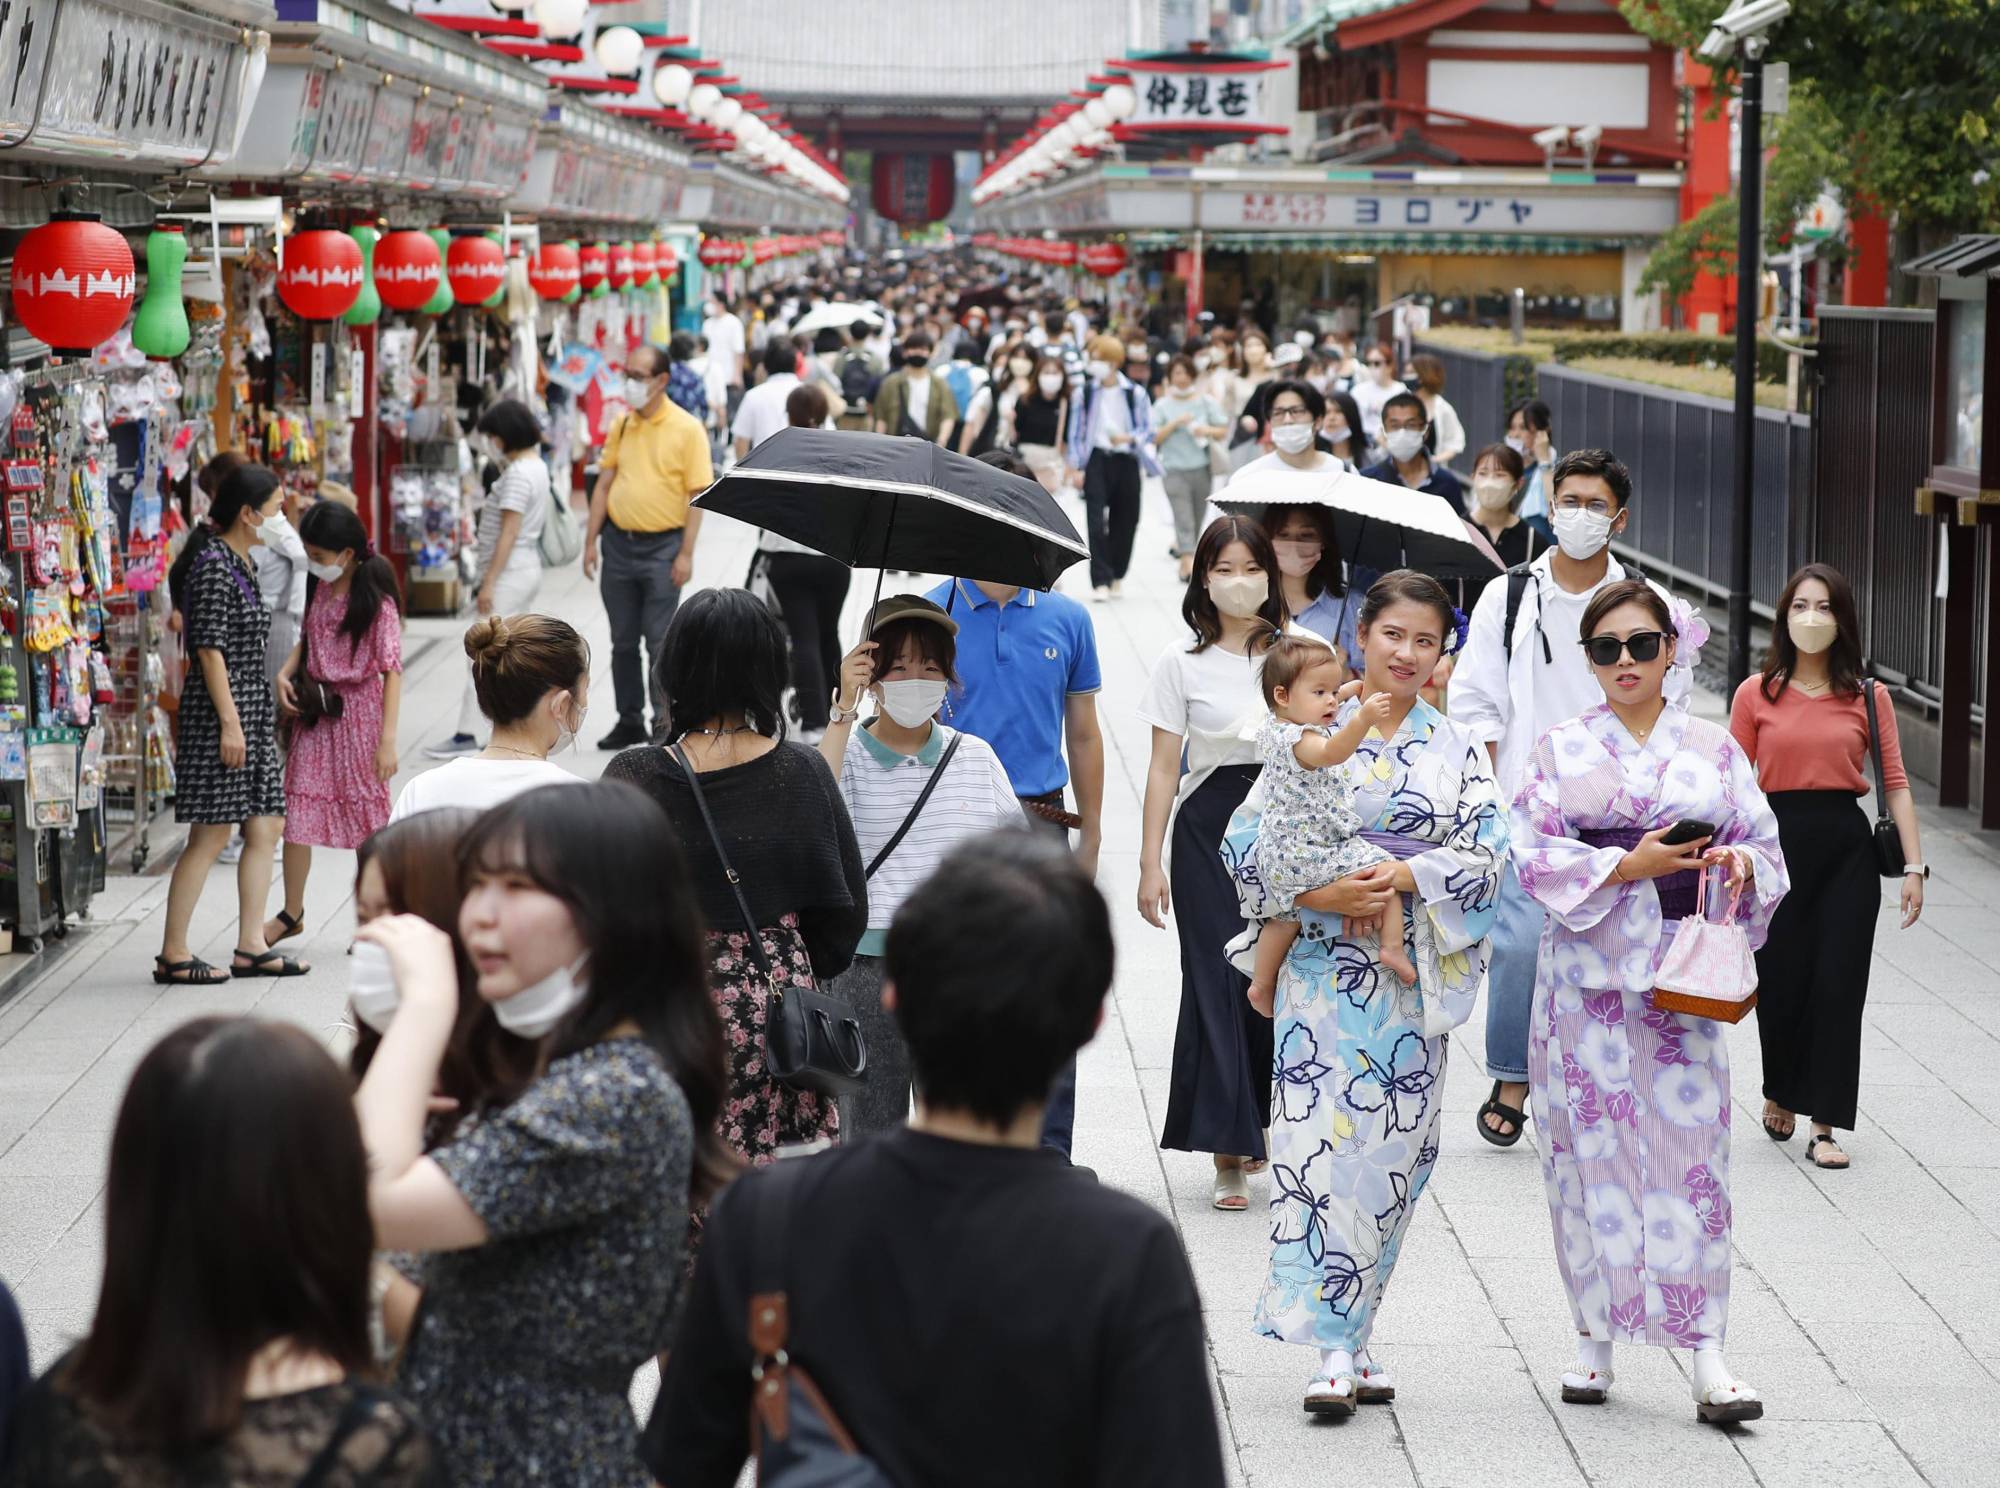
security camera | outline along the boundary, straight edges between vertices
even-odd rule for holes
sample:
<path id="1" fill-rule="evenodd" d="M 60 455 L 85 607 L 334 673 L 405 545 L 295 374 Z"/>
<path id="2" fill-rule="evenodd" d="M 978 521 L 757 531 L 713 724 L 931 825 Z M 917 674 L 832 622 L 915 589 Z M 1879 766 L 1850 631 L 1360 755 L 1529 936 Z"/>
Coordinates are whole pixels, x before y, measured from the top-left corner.
<path id="1" fill-rule="evenodd" d="M 1587 150 L 1601 140 L 1604 130 L 1602 125 L 1594 123 L 1574 130 L 1572 138 L 1579 147 Z"/>
<path id="2" fill-rule="evenodd" d="M 1738 42 L 1758 40 L 1790 15 L 1792 0 L 1734 0 L 1729 9 L 1715 20 L 1710 31 L 1696 52 L 1698 58 L 1711 63 L 1726 62 L 1734 53 Z"/>
<path id="3" fill-rule="evenodd" d="M 1570 139 L 1570 131 L 1567 126 L 1553 125 L 1536 132 L 1531 136 L 1532 141 L 1545 151 L 1552 151 L 1559 148 Z"/>

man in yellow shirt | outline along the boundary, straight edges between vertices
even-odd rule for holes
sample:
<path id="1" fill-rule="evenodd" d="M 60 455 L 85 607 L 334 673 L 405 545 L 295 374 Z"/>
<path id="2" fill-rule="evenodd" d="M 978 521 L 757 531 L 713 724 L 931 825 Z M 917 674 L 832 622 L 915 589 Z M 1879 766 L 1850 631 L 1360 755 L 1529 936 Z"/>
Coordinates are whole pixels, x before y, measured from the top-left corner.
<path id="1" fill-rule="evenodd" d="M 647 741 L 646 696 L 651 693 L 655 729 L 665 726 L 668 704 L 658 687 L 659 650 L 691 570 L 702 513 L 688 504 L 713 478 L 707 437 L 701 425 L 666 396 L 670 360 L 663 349 L 643 344 L 630 352 L 625 369 L 625 400 L 630 410 L 611 429 L 600 458 L 600 472 L 593 491 L 583 556 L 585 577 L 598 577 L 602 539 L 601 592 L 612 634 L 612 675 L 618 718 L 612 732 L 597 742 L 600 749 L 617 750 Z"/>

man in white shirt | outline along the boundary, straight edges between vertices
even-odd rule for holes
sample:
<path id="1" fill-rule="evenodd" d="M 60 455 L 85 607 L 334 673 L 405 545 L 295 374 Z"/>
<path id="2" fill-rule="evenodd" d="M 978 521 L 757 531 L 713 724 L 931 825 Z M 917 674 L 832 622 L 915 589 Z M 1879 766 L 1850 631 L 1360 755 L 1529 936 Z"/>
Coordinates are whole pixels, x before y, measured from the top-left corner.
<path id="1" fill-rule="evenodd" d="M 742 397 L 732 425 L 736 457 L 741 459 L 772 435 L 787 426 L 786 401 L 792 389 L 799 385 L 796 350 L 789 338 L 774 336 L 767 343 L 763 357 L 765 378 Z"/>
<path id="2" fill-rule="evenodd" d="M 727 416 L 732 418 L 743 394 L 746 339 L 743 324 L 731 311 L 725 298 L 718 293 L 709 302 L 702 332 L 708 344 L 711 365 L 717 370 L 724 385 Z"/>
<path id="3" fill-rule="evenodd" d="M 1628 470 L 1607 450 L 1577 450 L 1564 457 L 1554 471 L 1551 515 L 1559 546 L 1486 586 L 1474 608 L 1466 646 L 1448 683 L 1451 718 L 1475 730 L 1491 753 L 1502 798 L 1510 803 L 1523 786 L 1534 745 L 1552 728 L 1605 700 L 1580 648 L 1582 612 L 1602 585 L 1628 576 L 1609 550 L 1610 539 L 1627 526 L 1631 484 Z M 1486 1045 L 1488 1073 L 1496 1085 L 1477 1117 L 1481 1135 L 1497 1145 L 1512 1146 L 1525 1126 L 1528 1029 L 1545 911 L 1521 890 L 1510 865 L 1502 876 L 1489 960 Z M 1666 690 L 1670 702 L 1685 697 L 1692 686 L 1685 668 L 1669 669 Z"/>

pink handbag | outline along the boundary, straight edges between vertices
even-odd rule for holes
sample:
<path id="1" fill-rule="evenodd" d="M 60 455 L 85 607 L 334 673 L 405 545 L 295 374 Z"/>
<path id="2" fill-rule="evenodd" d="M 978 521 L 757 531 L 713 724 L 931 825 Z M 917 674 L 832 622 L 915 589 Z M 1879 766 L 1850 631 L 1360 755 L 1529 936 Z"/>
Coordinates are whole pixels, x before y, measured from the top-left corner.
<path id="1" fill-rule="evenodd" d="M 1700 874 L 1694 915 L 1682 919 L 1658 971 L 1652 996 L 1653 1005 L 1662 1011 L 1730 1023 L 1740 1022 L 1756 1005 L 1757 971 L 1747 933 L 1737 919 L 1742 889 L 1731 891 L 1725 919 L 1712 922 L 1706 915 L 1706 891 L 1711 871 Z"/>

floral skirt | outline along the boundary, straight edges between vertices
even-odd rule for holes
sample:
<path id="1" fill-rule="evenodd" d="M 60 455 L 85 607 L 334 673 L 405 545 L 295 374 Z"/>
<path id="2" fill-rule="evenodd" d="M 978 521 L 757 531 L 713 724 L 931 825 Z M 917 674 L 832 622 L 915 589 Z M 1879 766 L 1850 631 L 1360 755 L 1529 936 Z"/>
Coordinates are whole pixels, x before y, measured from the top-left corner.
<path id="1" fill-rule="evenodd" d="M 724 1026 L 729 1075 L 728 1092 L 719 1123 L 724 1139 L 753 1166 L 773 1161 L 780 1147 L 834 1138 L 838 1132 L 837 1101 L 816 1092 L 796 1089 L 773 1080 L 765 1068 L 764 1036 L 771 998 L 749 947 L 747 931 L 709 933 L 712 992 Z M 781 984 L 809 989 L 815 985 L 807 950 L 797 928 L 796 916 L 787 914 L 778 924 L 762 929 L 764 947 Z"/>

